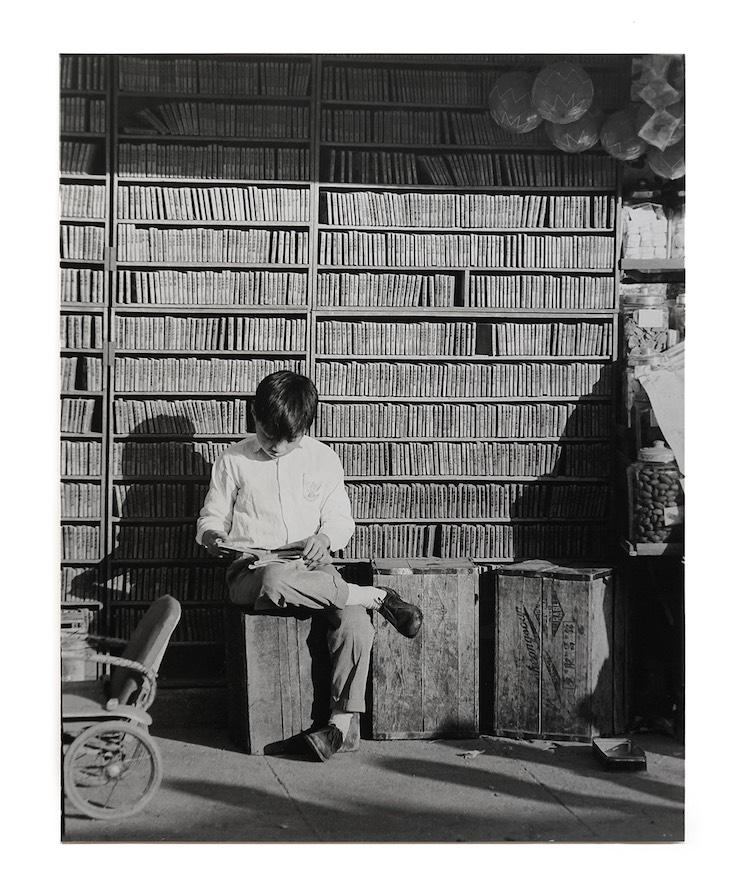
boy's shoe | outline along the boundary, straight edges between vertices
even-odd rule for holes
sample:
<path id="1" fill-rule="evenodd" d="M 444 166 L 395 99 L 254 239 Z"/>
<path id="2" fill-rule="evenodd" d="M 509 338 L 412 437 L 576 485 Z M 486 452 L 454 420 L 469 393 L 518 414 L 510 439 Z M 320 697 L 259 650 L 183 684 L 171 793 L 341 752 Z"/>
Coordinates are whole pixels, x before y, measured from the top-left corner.
<path id="1" fill-rule="evenodd" d="M 400 633 L 407 638 L 414 638 L 420 630 L 423 620 L 423 613 L 418 607 L 403 600 L 395 590 L 385 587 L 381 587 L 387 594 L 377 611 Z"/>
<path id="2" fill-rule="evenodd" d="M 339 750 L 339 753 L 358 752 L 360 745 L 360 716 L 358 712 L 354 712 L 350 724 L 348 731 Z"/>
<path id="3" fill-rule="evenodd" d="M 305 733 L 304 738 L 311 750 L 320 761 L 326 761 L 340 750 L 342 746 L 344 737 L 341 731 L 335 725 L 328 725 L 314 732 Z"/>

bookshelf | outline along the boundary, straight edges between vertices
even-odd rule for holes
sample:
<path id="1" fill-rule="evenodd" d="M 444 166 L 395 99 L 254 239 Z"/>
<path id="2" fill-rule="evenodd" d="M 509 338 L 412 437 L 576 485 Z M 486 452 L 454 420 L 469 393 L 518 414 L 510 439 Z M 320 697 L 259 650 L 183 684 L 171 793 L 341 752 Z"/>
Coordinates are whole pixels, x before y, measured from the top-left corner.
<path id="1" fill-rule="evenodd" d="M 497 131 L 486 111 L 486 95 L 500 72 L 516 65 L 507 57 L 105 56 L 94 87 L 77 60 L 63 82 L 62 99 L 72 90 L 101 91 L 82 98 L 105 101 L 104 134 L 85 129 L 63 137 L 64 172 L 61 177 L 62 317 L 75 341 L 62 347 L 67 367 L 63 400 L 94 400 L 94 429 L 62 434 L 71 452 L 100 454 L 99 465 L 79 463 L 62 483 L 100 487 L 100 514 L 65 516 L 66 527 L 99 530 L 97 551 L 86 559 L 104 590 L 108 633 L 126 636 L 148 602 L 167 590 L 183 602 L 185 622 L 163 669 L 164 680 L 221 680 L 224 569 L 204 557 L 192 537 L 214 457 L 250 429 L 250 402 L 258 380 L 275 368 L 297 369 L 314 377 L 322 397 L 314 433 L 342 456 L 358 526 L 354 541 L 337 559 L 353 567 L 376 555 L 472 555 L 483 568 L 532 554 L 552 558 L 602 558 L 613 509 L 610 445 L 616 395 L 619 183 L 615 164 L 603 154 L 561 155 L 539 133 L 513 136 Z M 622 106 L 624 62 L 603 56 L 593 73 L 601 106 Z M 102 379 L 79 396 L 75 388 L 92 362 L 100 361 Z M 76 513 L 90 493 L 80 487 Z"/>
<path id="2" fill-rule="evenodd" d="M 110 229 L 109 183 L 106 162 L 109 149 L 107 65 L 103 56 L 62 56 L 60 62 L 60 166 L 59 189 L 60 238 L 60 470 L 61 570 L 61 602 L 63 610 L 101 600 L 105 574 L 100 564 L 105 554 L 106 483 L 105 444 L 107 417 L 105 352 L 108 335 L 109 286 L 104 264 Z"/>
<path id="3" fill-rule="evenodd" d="M 183 602 L 185 623 L 164 671 L 176 679 L 220 680 L 223 662 L 224 568 L 207 559 L 194 541 L 194 522 L 206 492 L 211 464 L 220 452 L 250 429 L 249 402 L 260 379 L 276 369 L 308 370 L 311 212 L 310 165 L 311 57 L 213 58 L 117 57 L 116 70 L 113 197 L 115 287 L 112 308 L 113 365 L 110 487 L 113 501 L 110 521 L 111 567 L 121 584 L 119 597 L 111 600 L 112 628 L 127 630 L 143 609 L 141 602 L 167 590 Z"/>

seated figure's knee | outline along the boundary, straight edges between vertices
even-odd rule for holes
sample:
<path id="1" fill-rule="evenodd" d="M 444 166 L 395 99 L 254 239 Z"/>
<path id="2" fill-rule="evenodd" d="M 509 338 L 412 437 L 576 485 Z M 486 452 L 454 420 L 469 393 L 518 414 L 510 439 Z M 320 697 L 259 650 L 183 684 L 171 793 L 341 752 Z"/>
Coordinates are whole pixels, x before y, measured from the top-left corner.
<path id="1" fill-rule="evenodd" d="M 258 569 L 253 573 L 259 576 L 257 583 L 257 608 L 262 601 L 267 602 L 282 609 L 286 606 L 284 581 L 285 567 L 279 564 L 271 564 Z"/>

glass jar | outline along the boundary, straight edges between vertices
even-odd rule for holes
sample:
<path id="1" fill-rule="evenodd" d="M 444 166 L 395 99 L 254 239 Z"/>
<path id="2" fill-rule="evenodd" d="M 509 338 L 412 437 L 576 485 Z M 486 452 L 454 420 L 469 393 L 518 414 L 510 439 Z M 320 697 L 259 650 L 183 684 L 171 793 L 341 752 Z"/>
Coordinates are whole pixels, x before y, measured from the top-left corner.
<path id="1" fill-rule="evenodd" d="M 677 341 L 680 342 L 685 339 L 685 292 L 681 292 L 677 295 L 675 305 L 672 309 L 671 325 L 677 331 Z"/>
<path id="2" fill-rule="evenodd" d="M 629 287 L 622 287 L 624 340 L 627 358 L 632 360 L 643 358 L 668 349 L 669 309 L 667 303 L 666 285 L 662 284 L 650 284 L 645 286 Z"/>
<path id="3" fill-rule="evenodd" d="M 683 492 L 678 468 L 672 451 L 666 446 L 664 441 L 655 441 L 652 447 L 640 448 L 638 455 L 638 460 L 630 465 L 628 470 L 630 506 L 630 541 L 636 543 L 653 543 L 680 542 L 682 538 L 684 512 L 683 507 Z"/>

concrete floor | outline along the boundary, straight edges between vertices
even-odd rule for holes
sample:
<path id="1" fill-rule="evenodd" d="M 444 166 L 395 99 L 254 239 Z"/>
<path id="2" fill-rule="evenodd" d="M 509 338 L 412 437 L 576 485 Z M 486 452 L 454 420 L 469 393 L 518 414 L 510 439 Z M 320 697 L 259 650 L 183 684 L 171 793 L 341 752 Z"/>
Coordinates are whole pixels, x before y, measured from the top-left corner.
<path id="1" fill-rule="evenodd" d="M 429 842 L 570 841 L 577 842 L 674 841 L 683 839 L 684 779 L 683 747 L 671 739 L 647 734 L 632 737 L 647 753 L 647 772 L 606 772 L 595 762 L 589 744 L 513 740 L 483 736 L 476 740 L 396 741 L 362 741 L 359 754 L 338 755 L 324 765 L 299 755 L 280 757 L 250 756 L 237 751 L 223 730 L 193 729 L 153 732 L 163 757 L 164 775 L 160 790 L 142 814 L 116 822 L 90 820 L 68 813 L 64 821 L 63 841 L 126 842 Z M 462 754 L 473 749 L 484 752 L 468 759 Z"/>

